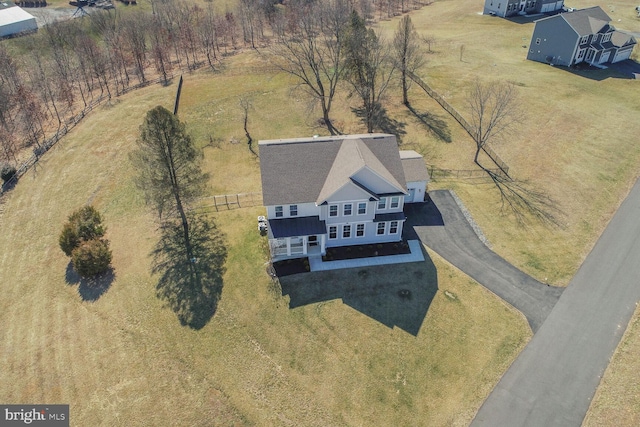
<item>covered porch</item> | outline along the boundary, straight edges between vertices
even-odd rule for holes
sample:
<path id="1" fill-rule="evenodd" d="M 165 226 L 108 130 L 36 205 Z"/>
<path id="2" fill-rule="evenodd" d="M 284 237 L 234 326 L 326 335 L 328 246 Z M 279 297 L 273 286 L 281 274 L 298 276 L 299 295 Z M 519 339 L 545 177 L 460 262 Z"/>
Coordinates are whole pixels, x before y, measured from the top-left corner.
<path id="1" fill-rule="evenodd" d="M 270 252 L 273 261 L 325 254 L 326 246 L 326 226 L 325 221 L 321 221 L 317 215 L 313 217 L 290 218 L 280 219 L 270 219 L 268 232 Z"/>

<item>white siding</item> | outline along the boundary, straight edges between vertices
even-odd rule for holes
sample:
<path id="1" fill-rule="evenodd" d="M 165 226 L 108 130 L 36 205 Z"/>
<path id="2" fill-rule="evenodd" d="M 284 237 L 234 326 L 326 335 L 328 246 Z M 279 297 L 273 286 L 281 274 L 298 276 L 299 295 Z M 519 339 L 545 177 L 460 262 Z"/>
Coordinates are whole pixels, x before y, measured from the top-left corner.
<path id="1" fill-rule="evenodd" d="M 382 179 L 379 175 L 367 168 L 363 168 L 354 175 L 353 178 L 354 179 L 361 184 L 372 191 L 377 194 L 381 194 L 398 192 L 399 189 L 389 184 L 386 180 Z"/>
<path id="2" fill-rule="evenodd" d="M 410 195 L 405 197 L 405 203 L 415 203 L 424 201 L 424 198 L 426 190 L 427 181 L 417 181 L 415 182 L 408 182 L 407 185 L 408 190 L 414 190 L 413 192 L 409 191 Z M 410 199 L 411 194 L 413 194 L 413 198 Z"/>
<path id="3" fill-rule="evenodd" d="M 318 216 L 320 213 L 320 207 L 316 206 L 315 203 L 305 203 L 301 204 L 297 204 L 298 214 L 294 217 L 313 216 Z M 267 219 L 291 218 L 290 211 L 290 205 L 278 205 L 283 207 L 283 217 L 276 217 L 275 206 L 267 206 Z"/>

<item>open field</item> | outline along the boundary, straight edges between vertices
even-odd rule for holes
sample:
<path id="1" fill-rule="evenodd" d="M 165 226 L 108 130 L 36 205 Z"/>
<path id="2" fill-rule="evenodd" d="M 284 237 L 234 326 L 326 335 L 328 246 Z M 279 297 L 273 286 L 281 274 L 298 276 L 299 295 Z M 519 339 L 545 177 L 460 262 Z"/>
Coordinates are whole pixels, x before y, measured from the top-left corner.
<path id="1" fill-rule="evenodd" d="M 175 315 L 156 299 L 147 256 L 155 240 L 155 224 L 131 182 L 132 171 L 127 159 L 144 113 L 155 104 L 171 105 L 176 85 L 141 89 L 97 110 L 48 154 L 8 195 L 3 206 L 0 266 L 3 297 L 0 303 L 0 357 L 3 381 L 0 387 L 0 402 L 70 402 L 72 425 L 211 425 L 299 425 L 466 425 L 502 373 L 527 341 L 530 333 L 522 316 L 432 253 L 430 264 L 362 272 L 344 272 L 345 281 L 375 277 L 374 293 L 358 294 L 289 309 L 289 301 L 266 276 L 264 244 L 255 229 L 255 218 L 262 208 L 243 209 L 216 214 L 215 218 L 228 237 L 229 254 L 223 292 L 216 316 L 199 332 L 180 327 Z M 201 145 L 208 144 L 210 134 L 221 139 L 220 148 L 205 148 L 206 169 L 213 173 L 213 192 L 232 192 L 259 188 L 257 161 L 243 142 L 237 94 L 247 92 L 255 94 L 249 128 L 256 138 L 285 132 L 308 134 L 315 129 L 302 107 L 293 101 L 282 77 L 265 75 L 250 82 L 234 65 L 225 74 L 188 77 L 180 113 Z M 97 302 L 82 301 L 79 286 L 66 274 L 67 260 L 57 246 L 59 228 L 70 211 L 90 201 L 103 213 L 114 255 L 115 279 Z M 397 286 L 414 289 L 413 310 L 404 315 L 397 303 Z M 307 276 L 318 285 L 340 280 L 340 272 L 331 277 Z M 389 315 L 399 327 L 391 328 L 380 314 Z M 228 143 L 234 136 L 242 142 Z"/>
<path id="2" fill-rule="evenodd" d="M 525 320 L 430 251 L 433 266 L 422 266 L 413 277 L 432 277 L 437 270 L 437 288 L 416 335 L 382 324 L 383 316 L 362 314 L 372 299 L 332 300 L 291 309 L 264 272 L 265 254 L 253 223 L 261 208 L 230 211 L 214 216 L 228 237 L 229 251 L 224 291 L 215 317 L 200 332 L 181 328 L 174 315 L 155 298 L 147 254 L 155 242 L 155 225 L 130 181 L 133 173 L 126 159 L 145 111 L 159 103 L 170 108 L 176 85 L 167 88 L 151 87 L 132 93 L 93 113 L 8 194 L 0 219 L 0 281 L 4 298 L 0 302 L 0 356 L 2 375 L 0 402 L 71 402 L 73 425 L 207 425 L 214 419 L 225 425 L 465 425 L 529 337 Z M 519 130 L 495 147 L 517 178 L 526 179 L 552 196 L 562 211 L 562 229 L 533 224 L 519 228 L 511 216 L 498 215 L 499 198 L 490 185 L 451 180 L 433 183 L 432 188 L 455 188 L 499 254 L 536 277 L 557 284 L 567 284 L 639 171 L 637 82 L 620 79 L 608 72 L 598 72 L 595 79 L 523 60 L 532 26 L 477 15 L 478 1 L 441 1 L 411 15 L 420 32 L 434 35 L 438 41 L 421 76 L 465 114 L 464 94 L 474 78 L 508 80 L 517 83 L 526 112 Z M 258 53 L 252 52 L 231 57 L 222 73 L 188 74 L 179 111 L 199 145 L 220 145 L 205 148 L 205 169 L 212 174 L 211 191 L 215 194 L 260 191 L 259 163 L 245 145 L 239 95 L 250 97 L 249 129 L 254 140 L 324 133 L 300 93 L 289 91 L 289 79 L 266 69 Z M 91 200 L 104 215 L 114 255 L 115 281 L 96 303 L 81 302 L 77 286 L 65 282 L 66 259 L 57 246 L 57 234 L 68 213 Z M 416 109 L 434 114 L 451 134 L 452 143 L 444 143 L 398 105 L 397 90 L 389 98 L 389 115 L 405 124 L 404 147 L 424 153 L 429 164 L 443 168 L 472 169 L 472 140 L 435 103 L 412 88 L 411 98 Z M 362 132 L 345 102 L 340 102 L 333 113 L 343 132 Z M 382 298 L 397 283 L 391 279 L 378 287 Z M 465 44 L 464 63 L 459 60 L 459 45 Z M 395 28 L 396 20 L 380 24 L 382 28 Z M 407 287 L 417 285 L 398 272 Z M 330 279 L 309 276 L 309 282 Z"/>

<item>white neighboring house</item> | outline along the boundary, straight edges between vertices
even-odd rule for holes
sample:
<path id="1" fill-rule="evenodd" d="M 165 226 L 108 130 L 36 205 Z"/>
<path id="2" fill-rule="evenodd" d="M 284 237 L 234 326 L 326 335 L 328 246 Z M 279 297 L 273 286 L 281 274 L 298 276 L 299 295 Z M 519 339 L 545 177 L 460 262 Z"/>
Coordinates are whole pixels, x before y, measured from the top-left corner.
<path id="1" fill-rule="evenodd" d="M 21 33 L 28 32 L 37 31 L 37 27 L 36 18 L 21 8 L 6 1 L 0 1 L 0 38 L 6 37 Z"/>
<path id="2" fill-rule="evenodd" d="M 329 247 L 401 241 L 405 217 L 403 210 L 404 203 L 423 202 L 429 177 L 423 157 L 414 151 L 399 151 L 395 136 L 387 134 L 367 134 L 321 137 L 259 141 L 263 197 L 263 202 L 267 210 L 269 244 L 273 261 L 277 260 L 324 254 Z"/>

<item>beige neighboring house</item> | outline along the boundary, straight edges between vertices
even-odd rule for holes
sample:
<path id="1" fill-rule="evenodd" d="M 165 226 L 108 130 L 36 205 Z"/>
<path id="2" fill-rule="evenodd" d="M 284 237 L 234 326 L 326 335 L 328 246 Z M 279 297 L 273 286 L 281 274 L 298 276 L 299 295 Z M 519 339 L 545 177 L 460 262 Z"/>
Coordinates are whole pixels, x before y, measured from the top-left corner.
<path id="1" fill-rule="evenodd" d="M 401 241 L 405 218 L 403 208 L 405 204 L 424 201 L 429 177 L 423 157 L 414 151 L 399 151 L 396 136 L 388 134 L 363 134 L 259 141 L 259 148 L 263 195 L 263 202 L 267 210 L 268 230 L 272 259 L 277 260 L 323 254 L 330 247 Z"/>

